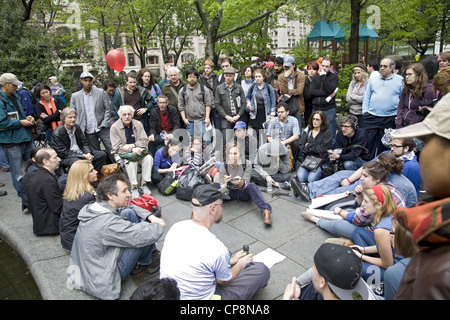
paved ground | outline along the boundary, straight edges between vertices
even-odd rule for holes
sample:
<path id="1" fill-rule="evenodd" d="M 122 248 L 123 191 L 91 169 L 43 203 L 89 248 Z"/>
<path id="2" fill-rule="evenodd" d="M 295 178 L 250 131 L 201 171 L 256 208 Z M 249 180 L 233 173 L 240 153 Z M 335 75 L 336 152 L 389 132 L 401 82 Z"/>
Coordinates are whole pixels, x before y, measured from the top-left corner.
<path id="1" fill-rule="evenodd" d="M 312 265 L 313 256 L 318 247 L 331 235 L 301 217 L 301 213 L 309 204 L 293 198 L 292 191 L 281 190 L 284 195 L 277 194 L 271 195 L 263 192 L 264 196 L 271 203 L 273 210 L 272 219 L 274 224 L 270 227 L 264 227 L 258 208 L 251 202 L 227 202 L 224 207 L 223 218 L 221 223 L 214 225 L 211 229 L 224 243 L 232 253 L 239 251 L 245 243 L 250 246 L 251 253 L 257 254 L 269 247 L 286 257 L 283 261 L 272 267 L 270 280 L 267 286 L 254 298 L 260 300 L 277 300 L 281 298 L 286 284 L 295 276 L 299 275 Z M 66 285 L 66 270 L 68 266 L 69 256 L 61 246 L 59 236 L 50 236 L 36 237 L 32 231 L 32 219 L 30 214 L 21 212 L 21 202 L 13 189 L 9 173 L 0 172 L 0 183 L 6 184 L 0 190 L 7 190 L 8 195 L 0 198 L 0 237 L 19 253 L 27 264 L 45 300 L 72 300 L 92 299 L 94 298 L 78 290 L 70 290 Z M 175 223 L 180 220 L 189 219 L 191 210 L 190 202 L 178 200 L 175 196 L 163 197 L 154 186 L 152 191 L 162 207 L 163 218 L 167 223 L 166 231 Z M 145 276 L 138 277 L 130 276 L 122 285 L 121 299 L 128 299 L 137 287 L 149 277 Z M 158 243 L 158 248 L 162 249 L 164 242 L 165 233 Z"/>

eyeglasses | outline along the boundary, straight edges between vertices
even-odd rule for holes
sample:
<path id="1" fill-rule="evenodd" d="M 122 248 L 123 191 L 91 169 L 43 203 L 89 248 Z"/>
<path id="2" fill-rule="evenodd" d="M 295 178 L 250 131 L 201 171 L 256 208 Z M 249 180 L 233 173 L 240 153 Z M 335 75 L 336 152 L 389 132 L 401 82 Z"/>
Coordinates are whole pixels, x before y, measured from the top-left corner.
<path id="1" fill-rule="evenodd" d="M 390 66 L 388 65 L 380 65 L 380 68 L 387 68 Z"/>
<path id="2" fill-rule="evenodd" d="M 402 148 L 405 146 L 392 144 L 391 147 L 392 148 Z"/>
<path id="3" fill-rule="evenodd" d="M 353 126 L 349 125 L 341 125 L 341 127 L 346 128 L 350 128 Z"/>

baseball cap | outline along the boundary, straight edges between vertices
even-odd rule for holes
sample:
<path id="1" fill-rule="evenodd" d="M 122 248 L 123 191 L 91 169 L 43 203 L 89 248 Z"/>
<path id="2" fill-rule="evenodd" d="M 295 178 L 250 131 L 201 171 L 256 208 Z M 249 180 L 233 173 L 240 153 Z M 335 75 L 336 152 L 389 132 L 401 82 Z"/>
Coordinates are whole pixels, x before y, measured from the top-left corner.
<path id="1" fill-rule="evenodd" d="M 49 80 L 57 80 L 57 77 L 56 76 L 53 76 L 49 77 Z"/>
<path id="2" fill-rule="evenodd" d="M 446 94 L 443 98 L 441 98 L 431 111 L 425 118 L 422 122 L 417 123 L 400 129 L 394 130 L 391 133 L 391 139 L 411 137 L 418 137 L 433 134 L 440 136 L 450 141 L 450 94 Z"/>
<path id="3" fill-rule="evenodd" d="M 5 73 L 0 76 L 0 83 L 4 84 L 5 83 L 11 83 L 14 85 L 18 86 L 22 85 L 22 84 L 14 74 L 10 73 Z"/>
<path id="4" fill-rule="evenodd" d="M 89 77 L 93 79 L 94 79 L 94 76 L 89 72 L 83 72 L 82 74 L 81 72 L 80 79 L 83 79 Z"/>
<path id="5" fill-rule="evenodd" d="M 349 247 L 339 245 L 330 243 L 323 243 L 314 255 L 314 263 L 318 273 L 326 280 L 329 286 L 336 296 L 342 300 L 374 300 L 376 297 L 365 281 L 361 278 L 362 272 L 362 266 L 361 259 L 357 257 L 353 250 Z"/>
<path id="6" fill-rule="evenodd" d="M 286 67 L 290 67 L 294 62 L 295 64 L 295 59 L 291 56 L 287 55 L 284 57 L 284 61 L 283 66 Z"/>
<path id="7" fill-rule="evenodd" d="M 237 121 L 234 127 L 234 129 L 246 129 L 246 125 L 245 122 L 241 121 Z"/>
<path id="8" fill-rule="evenodd" d="M 232 73 L 232 74 L 236 73 L 235 69 L 232 67 L 226 67 L 223 72 L 224 74 L 228 74 Z"/>
<path id="9" fill-rule="evenodd" d="M 268 61 L 265 65 L 265 67 L 272 68 L 274 67 L 274 62 L 270 61 Z"/>
<path id="10" fill-rule="evenodd" d="M 231 199 L 227 195 L 219 191 L 217 188 L 210 184 L 205 184 L 197 187 L 194 190 L 191 201 L 194 206 L 201 207 L 208 205 L 219 199 L 227 200 Z"/>

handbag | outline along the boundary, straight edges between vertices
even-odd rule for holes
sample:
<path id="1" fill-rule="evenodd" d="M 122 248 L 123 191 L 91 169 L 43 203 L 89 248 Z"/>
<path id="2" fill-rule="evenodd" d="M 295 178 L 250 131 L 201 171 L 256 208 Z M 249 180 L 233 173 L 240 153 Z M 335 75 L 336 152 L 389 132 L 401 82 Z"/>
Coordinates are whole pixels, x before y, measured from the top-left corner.
<path id="1" fill-rule="evenodd" d="M 282 102 L 284 102 L 288 104 L 289 111 L 289 115 L 293 115 L 297 113 L 299 110 L 299 108 L 296 97 L 293 94 L 289 93 L 288 92 L 289 97 L 287 97 L 284 95 L 282 96 L 281 101 Z"/>
<path id="2" fill-rule="evenodd" d="M 129 204 L 132 205 L 136 205 L 143 209 L 147 210 L 151 212 L 151 215 L 153 215 L 159 218 L 161 217 L 161 208 L 159 208 L 159 206 L 158 202 L 155 197 L 152 196 L 147 194 L 143 194 L 141 197 L 135 198 L 131 200 Z"/>
<path id="3" fill-rule="evenodd" d="M 104 178 L 110 175 L 121 173 L 122 173 L 122 168 L 119 163 L 113 163 L 111 164 L 103 165 L 99 174 L 99 181 L 100 181 Z"/>
<path id="4" fill-rule="evenodd" d="M 195 188 L 201 185 L 205 184 L 205 179 L 200 172 L 199 168 L 195 167 L 194 168 L 190 168 L 188 172 L 181 176 L 176 192 L 176 198 L 182 200 L 188 201 L 192 199 L 192 196 Z"/>
<path id="5" fill-rule="evenodd" d="M 301 166 L 302 167 L 310 171 L 315 172 L 316 172 L 317 168 L 321 165 L 322 161 L 322 159 L 321 158 L 310 155 L 308 155 L 302 163 Z"/>
<path id="6" fill-rule="evenodd" d="M 172 172 L 167 173 L 164 177 L 157 185 L 158 190 L 162 195 L 167 196 L 172 194 L 176 191 L 176 187 L 178 183 L 178 181 L 176 178 L 175 172 L 171 171 Z M 173 186 L 173 188 L 169 187 Z"/>
<path id="7" fill-rule="evenodd" d="M 144 149 L 143 150 L 141 153 L 141 155 L 139 155 L 136 153 L 127 153 L 119 154 L 119 156 L 123 159 L 133 162 L 136 162 L 140 160 L 149 154 L 148 150 Z"/>

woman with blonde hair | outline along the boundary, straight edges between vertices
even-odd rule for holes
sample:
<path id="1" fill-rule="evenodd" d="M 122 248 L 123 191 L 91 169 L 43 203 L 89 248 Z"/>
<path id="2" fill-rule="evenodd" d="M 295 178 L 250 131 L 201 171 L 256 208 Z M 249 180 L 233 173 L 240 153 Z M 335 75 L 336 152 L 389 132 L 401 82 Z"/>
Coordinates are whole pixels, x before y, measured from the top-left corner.
<path id="1" fill-rule="evenodd" d="M 350 104 L 349 112 L 357 118 L 360 127 L 362 127 L 363 122 L 362 109 L 362 103 L 364 99 L 366 84 L 368 78 L 368 74 L 366 66 L 358 62 L 353 68 L 353 73 L 352 80 L 349 86 L 346 97 L 346 101 Z"/>
<path id="2" fill-rule="evenodd" d="M 386 269 L 404 257 L 394 255 L 391 240 L 391 232 L 393 232 L 392 220 L 392 216 L 397 207 L 391 193 L 390 189 L 384 185 L 376 185 L 364 189 L 364 197 L 361 206 L 365 207 L 365 213 L 373 216 L 373 220 L 372 224 L 374 228 L 373 232 L 367 228 L 358 227 L 353 232 L 353 241 L 355 245 L 351 247 L 362 260 L 363 268 L 363 273 L 362 277 L 370 284 L 377 284 L 383 282 Z"/>
<path id="3" fill-rule="evenodd" d="M 78 212 L 87 204 L 95 200 L 95 191 L 92 183 L 97 181 L 97 173 L 90 160 L 78 160 L 72 164 L 69 171 L 66 186 L 63 195 L 63 208 L 59 222 L 61 242 L 63 248 L 70 252 L 72 247 L 73 240 L 79 223 L 78 216 Z"/>

